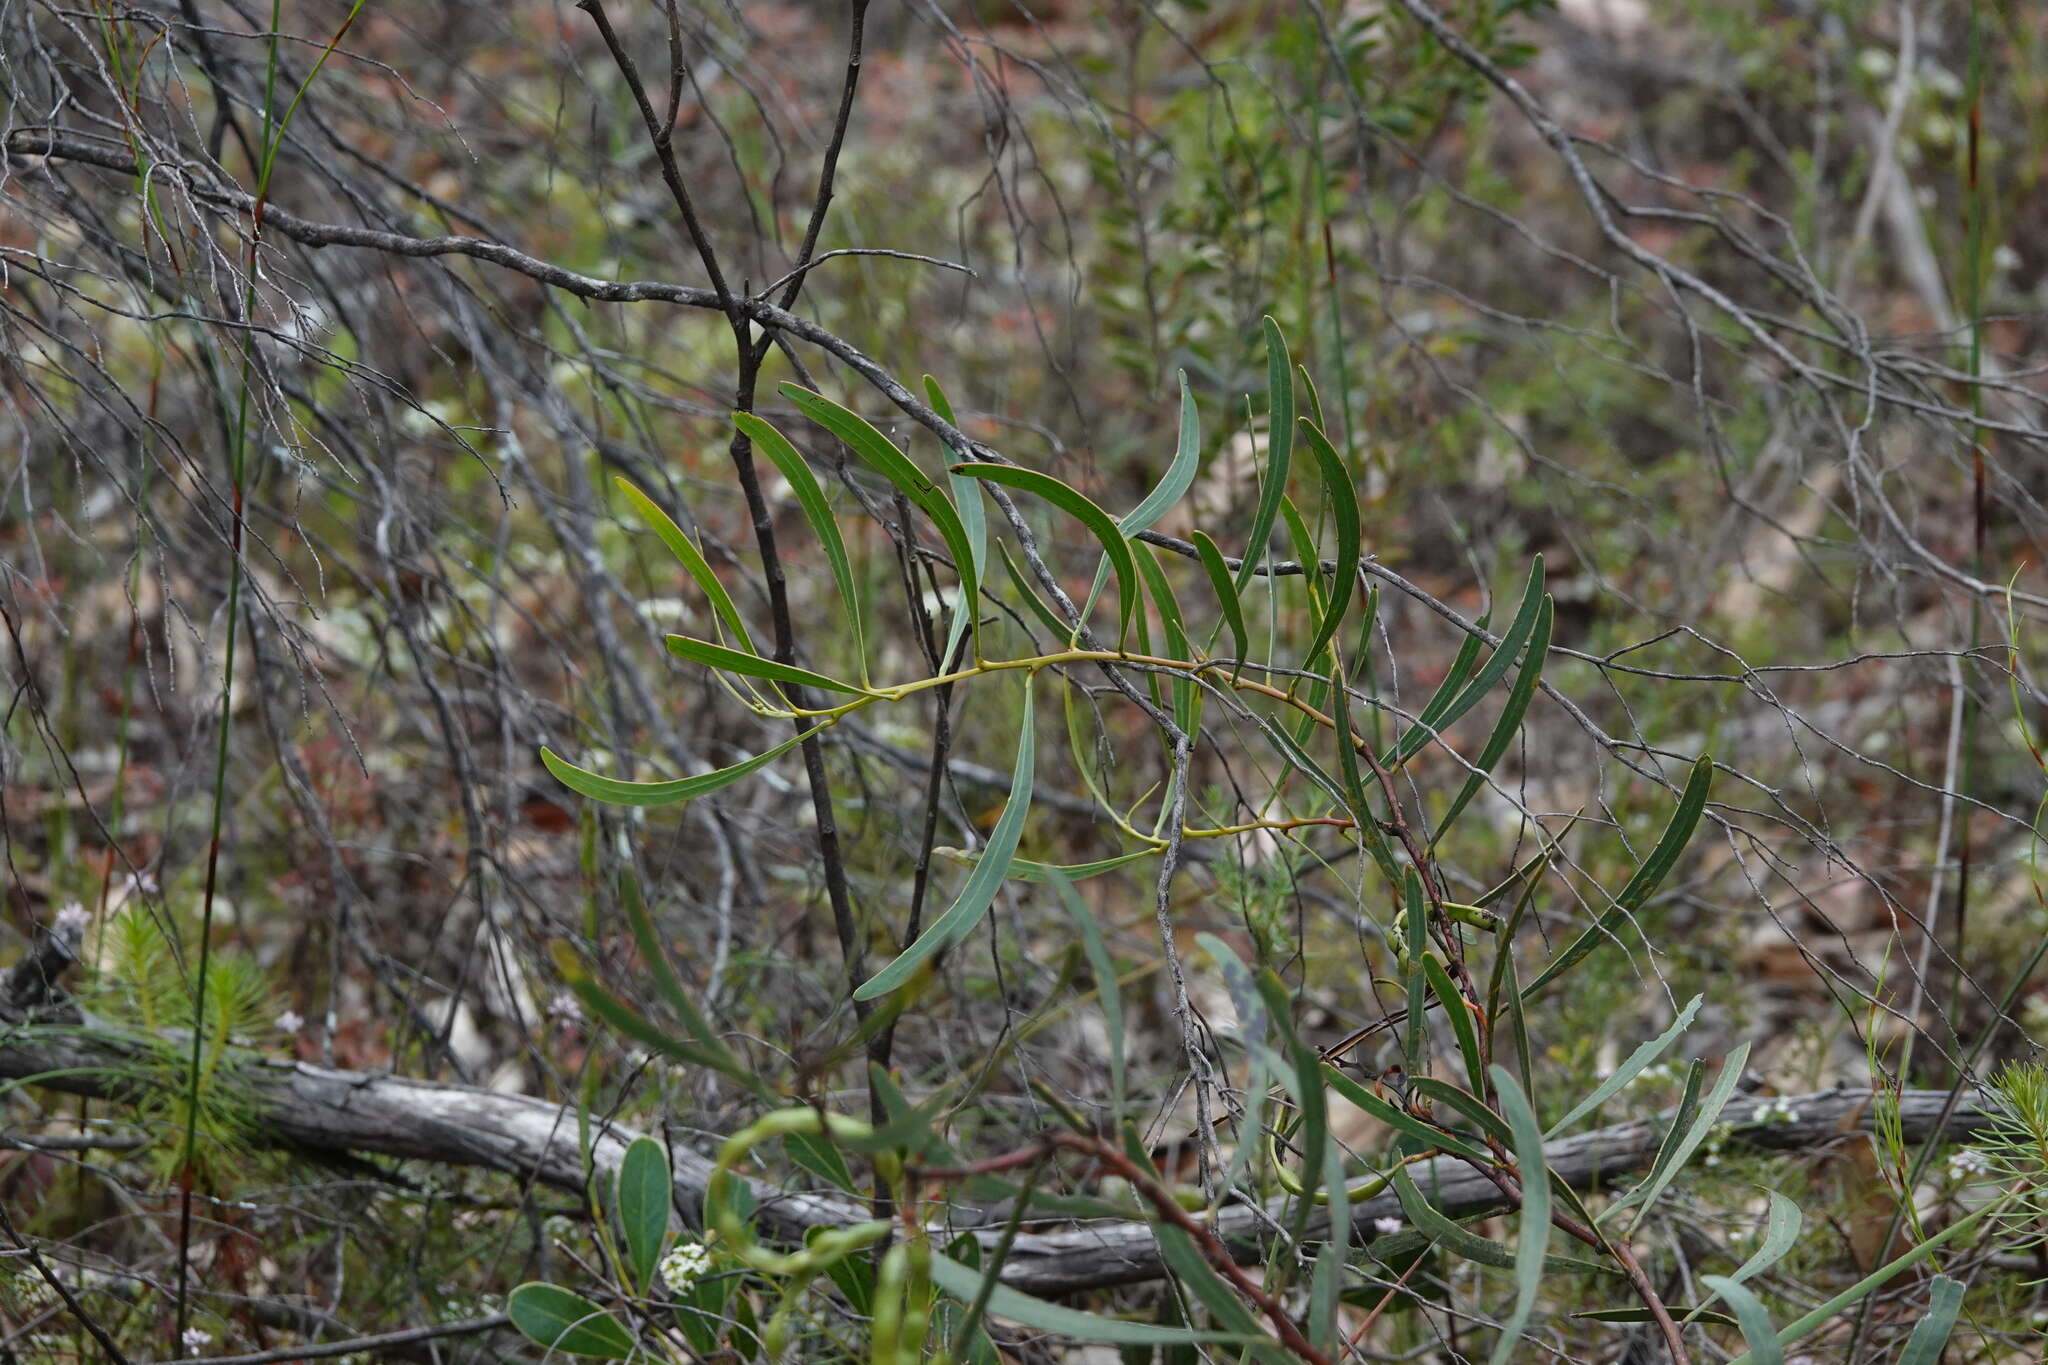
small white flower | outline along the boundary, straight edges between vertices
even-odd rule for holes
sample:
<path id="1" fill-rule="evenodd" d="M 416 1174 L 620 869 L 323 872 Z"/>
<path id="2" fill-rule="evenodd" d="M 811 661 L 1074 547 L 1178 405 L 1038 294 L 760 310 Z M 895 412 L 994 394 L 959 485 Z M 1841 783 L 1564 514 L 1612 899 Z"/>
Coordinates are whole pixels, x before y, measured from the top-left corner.
<path id="1" fill-rule="evenodd" d="M 296 1035 L 303 1029 L 305 1022 L 304 1018 L 294 1010 L 287 1008 L 275 1018 L 274 1025 L 280 1032 L 290 1035 Z"/>
<path id="2" fill-rule="evenodd" d="M 1986 1153 L 1975 1147 L 1961 1147 L 1952 1152 L 1948 1158 L 1948 1171 L 1952 1180 L 1967 1181 L 1981 1177 L 1991 1170 L 1991 1162 Z"/>
<path id="3" fill-rule="evenodd" d="M 2001 272 L 2009 273 L 2018 269 L 2022 263 L 2021 255 L 2009 244 L 2001 243 L 1992 250 L 1991 259 L 1995 269 Z"/>
<path id="4" fill-rule="evenodd" d="M 1383 1236 L 1398 1233 L 1403 1229 L 1404 1224 L 1400 1218 L 1391 1216 L 1374 1218 L 1373 1225 L 1376 1234 Z"/>
<path id="5" fill-rule="evenodd" d="M 671 1293 L 679 1295 L 685 1292 L 711 1268 L 713 1259 L 709 1250 L 700 1242 L 680 1242 L 663 1257 L 659 1264 L 659 1275 Z"/>
<path id="6" fill-rule="evenodd" d="M 154 895 L 160 891 L 160 887 L 155 877 L 146 871 L 138 873 L 130 873 L 125 876 L 121 884 L 121 893 L 125 897 L 137 894 Z"/>
<path id="7" fill-rule="evenodd" d="M 53 928 L 57 935 L 63 936 L 75 930 L 82 934 L 89 923 L 90 914 L 78 901 L 72 901 L 60 908 L 54 919 Z"/>
<path id="8" fill-rule="evenodd" d="M 548 1017 L 562 1024 L 579 1024 L 583 1022 L 584 1016 L 580 1003 L 572 992 L 560 991 L 554 994 L 547 1003 L 546 1012 Z"/>
<path id="9" fill-rule="evenodd" d="M 202 1329 L 194 1327 L 186 1329 L 181 1336 L 181 1341 L 186 1351 L 195 1356 L 201 1354 L 213 1339 L 212 1334 Z"/>

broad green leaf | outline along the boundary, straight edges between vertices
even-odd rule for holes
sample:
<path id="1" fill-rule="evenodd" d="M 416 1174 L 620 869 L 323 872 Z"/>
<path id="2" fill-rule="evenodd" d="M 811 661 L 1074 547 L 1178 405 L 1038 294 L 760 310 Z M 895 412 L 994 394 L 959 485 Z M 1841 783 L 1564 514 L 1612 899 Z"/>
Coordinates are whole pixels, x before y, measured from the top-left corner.
<path id="1" fill-rule="evenodd" d="M 1796 1242 L 1803 1222 L 1801 1211 L 1796 1203 L 1775 1190 L 1769 1192 L 1770 1206 L 1765 1238 L 1757 1250 L 1727 1279 L 1734 1283 L 1742 1283 L 1774 1265 L 1790 1251 Z M 1714 1300 L 1711 1296 L 1684 1317 L 1684 1321 L 1692 1321 Z"/>
<path id="2" fill-rule="evenodd" d="M 1540 1288 L 1550 1229 L 1550 1178 L 1544 1163 L 1543 1135 L 1533 1109 L 1516 1081 L 1505 1069 L 1495 1065 L 1489 1072 L 1501 1107 L 1515 1135 L 1514 1149 L 1520 1171 L 1523 1203 L 1519 1219 L 1515 1271 L 1517 1290 L 1515 1304 L 1492 1354 L 1491 1365 L 1503 1365 L 1510 1360 L 1533 1312 Z"/>
<path id="3" fill-rule="evenodd" d="M 1335 569 L 1327 605 L 1312 641 L 1303 654 L 1304 666 L 1313 667 L 1325 644 L 1336 634 L 1356 587 L 1361 556 L 1361 515 L 1356 493 L 1343 462 L 1320 428 L 1302 418 L 1298 423 L 1316 462 L 1323 484 L 1336 538 Z M 1303 560 L 1305 570 L 1315 573 L 1317 559 L 1310 557 Z"/>
<path id="4" fill-rule="evenodd" d="M 671 634 L 665 637 L 668 650 L 678 657 L 725 671 L 803 686 L 863 696 L 873 695 L 867 688 L 837 680 L 815 672 L 756 655 L 743 653 L 687 636 Z"/>
<path id="5" fill-rule="evenodd" d="M 1015 770 L 1008 800 L 990 835 L 988 844 L 967 879 L 958 899 L 906 950 L 853 993 L 856 1000 L 871 1000 L 900 987 L 923 961 L 970 932 L 992 904 L 999 887 L 1008 874 L 1030 806 L 1035 762 L 1033 689 L 1030 674 L 1026 675 Z"/>
<path id="6" fill-rule="evenodd" d="M 819 1134 L 807 1132 L 792 1132 L 783 1137 L 785 1147 L 796 1164 L 841 1190 L 858 1195 L 862 1193 L 842 1153 L 836 1144 Z"/>
<path id="7" fill-rule="evenodd" d="M 978 609 L 979 582 L 976 551 L 958 511 L 941 491 L 889 439 L 853 411 L 797 384 L 783 383 L 778 389 L 812 420 L 827 429 L 886 478 L 933 522 L 948 550 L 962 584 L 959 609 L 973 620 Z"/>
<path id="8" fill-rule="evenodd" d="M 1733 1094 L 1749 1055 L 1750 1044 L 1744 1041 L 1729 1054 L 1685 1135 L 1661 1170 L 1654 1170 L 1650 1178 L 1610 1205 L 1608 1212 L 1633 1205 L 1641 1205 L 1632 1226 L 1639 1226 L 1666 1185 L 1682 1170 L 1693 1153 L 1707 1138 Z"/>
<path id="9" fill-rule="evenodd" d="M 1539 683 L 1553 628 L 1554 610 L 1551 598 L 1546 593 L 1541 605 L 1537 622 L 1524 655 L 1524 661 L 1487 743 L 1473 765 L 1475 769 L 1468 777 L 1439 822 L 1431 841 L 1433 845 L 1441 839 L 1477 793 L 1518 732 Z"/>
<path id="10" fill-rule="evenodd" d="M 630 1328 L 589 1300 L 563 1287 L 541 1282 L 527 1282 L 516 1287 L 507 1298 L 506 1311 L 514 1326 L 537 1346 L 570 1354 L 623 1360 L 633 1353 L 636 1343 Z"/>
<path id="11" fill-rule="evenodd" d="M 567 762 L 545 746 L 539 751 L 544 765 L 557 780 L 585 797 L 611 804 L 657 807 L 678 803 L 721 789 L 760 769 L 824 727 L 819 725 L 736 765 L 687 778 L 645 782 L 628 781 L 606 777 Z"/>
<path id="12" fill-rule="evenodd" d="M 1554 1137 L 1579 1119 L 1594 1111 L 1631 1082 L 1672 1044 L 1691 1023 L 1703 1002 L 1704 996 L 1695 996 L 1681 1011 L 1670 1027 L 1656 1038 L 1642 1044 L 1597 1088 L 1550 1128 L 1549 1136 Z"/>
<path id="13" fill-rule="evenodd" d="M 1748 1359 L 1755 1365 L 1783 1365 L 1783 1352 L 1765 1307 L 1755 1294 L 1730 1278 L 1716 1275 L 1703 1275 L 1700 1282 L 1724 1299 L 1737 1318 L 1750 1352 Z"/>
<path id="14" fill-rule="evenodd" d="M 1929 1310 L 1915 1327 L 1897 1365 L 1939 1365 L 1947 1341 L 1953 1330 L 1966 1287 L 1963 1281 L 1946 1275 L 1937 1275 L 1931 1280 Z"/>
<path id="15" fill-rule="evenodd" d="M 792 491 L 825 552 L 845 616 L 852 631 L 853 643 L 863 682 L 867 680 L 865 633 L 861 603 L 845 544 L 824 493 L 805 460 L 781 432 L 753 413 L 735 412 L 732 421 L 777 468 Z"/>
<path id="16" fill-rule="evenodd" d="M 635 1285 L 644 1293 L 652 1293 L 654 1273 L 667 1238 L 672 1191 L 667 1153 L 660 1143 L 644 1135 L 631 1142 L 621 1163 L 616 1184 L 617 1209 Z"/>
<path id="17" fill-rule="evenodd" d="M 1239 592 L 1231 580 L 1228 568 L 1219 549 L 1207 533 L 1198 529 L 1193 532 L 1192 539 L 1205 572 L 1208 576 L 1222 611 L 1224 623 L 1232 637 L 1233 658 L 1241 665 L 1247 650 L 1247 635 Z"/>
<path id="18" fill-rule="evenodd" d="M 1080 1341 L 1119 1345 L 1167 1345 L 1208 1343 L 1242 1345 L 1265 1341 L 1264 1336 L 1214 1332 L 1125 1321 L 1054 1304 L 998 1283 L 987 1297 L 987 1314 L 1040 1331 Z M 932 1255 L 931 1280 L 943 1291 L 964 1303 L 971 1303 L 983 1289 L 983 1274 L 936 1252 Z"/>
<path id="19" fill-rule="evenodd" d="M 1694 832 L 1705 807 L 1713 775 L 1712 757 L 1703 754 L 1695 763 L 1678 804 L 1659 841 L 1615 899 L 1614 906 L 1578 936 L 1523 991 L 1524 1000 L 1532 999 L 1548 984 L 1612 936 L 1616 928 L 1646 902 L 1672 868 Z"/>
<path id="20" fill-rule="evenodd" d="M 1541 555 L 1534 557 L 1517 614 L 1486 664 L 1466 681 L 1455 667 L 1393 751 L 1383 757 L 1383 765 L 1391 770 L 1405 763 L 1486 696 L 1510 668 L 1534 635 L 1543 606 L 1544 561 Z M 1459 662 L 1469 662 L 1470 656 L 1461 646 Z M 1466 644 L 1477 647 L 1477 636 L 1468 636 Z"/>
<path id="21" fill-rule="evenodd" d="M 953 472 L 1013 487 L 1036 494 L 1080 521 L 1100 542 L 1116 574 L 1120 599 L 1120 639 L 1128 632 L 1138 601 L 1139 587 L 1132 547 L 1107 514 L 1075 489 L 1050 475 L 1016 466 L 978 463 L 953 466 Z"/>
<path id="22" fill-rule="evenodd" d="M 1263 321 L 1268 373 L 1268 454 L 1259 499 L 1235 585 L 1239 596 L 1267 560 L 1270 536 L 1286 486 L 1290 466 L 1295 417 L 1292 362 L 1278 325 L 1268 316 Z"/>
<path id="23" fill-rule="evenodd" d="M 699 550 L 676 523 L 644 492 L 622 476 L 614 479 L 642 518 L 684 566 L 710 601 L 714 611 L 739 643 L 749 652 L 757 653 L 744 623 L 725 588 Z"/>

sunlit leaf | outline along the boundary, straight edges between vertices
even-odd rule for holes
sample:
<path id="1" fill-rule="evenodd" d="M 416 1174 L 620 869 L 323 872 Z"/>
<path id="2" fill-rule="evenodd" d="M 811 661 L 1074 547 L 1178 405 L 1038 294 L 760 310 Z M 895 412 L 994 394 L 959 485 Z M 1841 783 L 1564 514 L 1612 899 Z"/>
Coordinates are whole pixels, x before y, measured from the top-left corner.
<path id="1" fill-rule="evenodd" d="M 514 1326 L 537 1346 L 570 1354 L 622 1360 L 633 1353 L 637 1344 L 630 1328 L 589 1300 L 563 1287 L 541 1282 L 527 1282 L 516 1287 L 507 1298 L 506 1311 Z"/>

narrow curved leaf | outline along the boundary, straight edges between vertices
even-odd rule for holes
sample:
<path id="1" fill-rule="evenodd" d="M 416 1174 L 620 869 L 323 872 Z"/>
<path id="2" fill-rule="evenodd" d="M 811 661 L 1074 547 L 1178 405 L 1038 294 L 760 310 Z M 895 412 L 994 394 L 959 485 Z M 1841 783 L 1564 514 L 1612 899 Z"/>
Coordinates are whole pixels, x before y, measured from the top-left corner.
<path id="1" fill-rule="evenodd" d="M 1191 535 L 1198 555 L 1222 610 L 1224 622 L 1232 637 L 1232 658 L 1241 664 L 1245 658 L 1247 647 L 1247 633 L 1238 589 L 1232 582 L 1227 565 L 1213 539 L 1205 532 L 1198 529 Z"/>
<path id="2" fill-rule="evenodd" d="M 1753 1292 L 1728 1277 L 1704 1274 L 1700 1279 L 1703 1285 L 1719 1294 L 1735 1314 L 1750 1352 L 1748 1359 L 1755 1365 L 1783 1365 L 1783 1352 L 1765 1307 Z"/>
<path id="3" fill-rule="evenodd" d="M 987 568 L 987 522 L 980 487 L 971 480 L 949 473 L 948 480 L 953 502 L 965 533 L 976 582 L 985 581 Z M 949 399 L 934 377 L 925 375 L 923 382 L 931 406 L 947 423 L 958 427 L 958 422 Z M 966 610 L 956 610 L 945 648 L 941 653 L 942 661 L 950 660 L 972 618 Z M 960 459 L 972 459 L 972 451 L 961 449 L 955 452 Z"/>
<path id="4" fill-rule="evenodd" d="M 1547 593 L 1543 598 L 1535 628 L 1527 645 L 1523 663 L 1488 741 L 1473 765 L 1475 771 L 1470 774 L 1439 822 L 1431 841 L 1433 845 L 1440 840 L 1480 789 L 1518 732 L 1539 683 L 1554 624 L 1554 604 Z"/>
<path id="5" fill-rule="evenodd" d="M 1438 998 L 1458 1042 L 1469 1080 L 1474 1090 L 1482 1089 L 1485 1082 L 1481 1052 L 1476 1026 L 1470 1006 L 1451 978 L 1445 965 L 1433 950 L 1426 950 L 1421 956 L 1423 969 L 1429 988 Z"/>
<path id="6" fill-rule="evenodd" d="M 987 1295 L 987 1314 L 1078 1341 L 1135 1346 L 1193 1345 L 1201 1343 L 1246 1344 L 1266 1338 L 1132 1322 L 1057 1305 L 997 1283 Z M 936 1252 L 932 1255 L 931 1279 L 942 1291 L 969 1304 L 984 1290 L 984 1274 Z"/>
<path id="7" fill-rule="evenodd" d="M 1713 760 L 1704 753 L 1694 764 L 1687 783 L 1671 819 L 1654 848 L 1616 898 L 1614 906 L 1578 936 L 1523 990 L 1523 1000 L 1531 1000 L 1549 983 L 1611 937 L 1618 926 L 1646 902 L 1676 862 L 1696 828 L 1706 804 L 1713 775 Z"/>
<path id="8" fill-rule="evenodd" d="M 1302 659 L 1310 668 L 1326 643 L 1335 635 L 1356 587 L 1361 556 L 1361 517 L 1355 489 L 1340 457 L 1321 430 L 1304 418 L 1297 422 L 1315 459 L 1323 483 L 1336 537 L 1335 571 L 1325 612 Z M 1303 559 L 1304 568 L 1314 571 L 1315 557 Z"/>
<path id="9" fill-rule="evenodd" d="M 1553 1138 L 1580 1118 L 1594 1111 L 1628 1084 L 1669 1047 L 1692 1022 L 1703 1002 L 1704 996 L 1695 996 L 1681 1011 L 1670 1027 L 1656 1038 L 1642 1044 L 1594 1091 L 1576 1105 L 1548 1131 Z"/>
<path id="10" fill-rule="evenodd" d="M 1727 1279 L 1732 1283 L 1742 1283 L 1774 1265 L 1786 1255 L 1795 1244 L 1802 1226 L 1803 1216 L 1797 1204 L 1774 1189 L 1769 1192 L 1770 1207 L 1765 1238 L 1757 1250 Z M 1695 1320 L 1714 1299 L 1710 1297 L 1685 1316 L 1686 1321 Z"/>
<path id="11" fill-rule="evenodd" d="M 506 1311 L 514 1326 L 538 1346 L 571 1354 L 623 1360 L 635 1350 L 635 1335 L 619 1320 L 589 1300 L 565 1288 L 542 1282 L 527 1282 L 515 1288 L 507 1298 Z"/>
<path id="12" fill-rule="evenodd" d="M 1184 496 L 1198 472 L 1201 442 L 1199 423 L 1185 370 L 1179 372 L 1180 409 L 1177 451 L 1173 460 L 1159 483 L 1138 505 L 1118 521 L 1119 529 L 1128 537 L 1150 528 Z"/>
<path id="13" fill-rule="evenodd" d="M 774 464 L 790 487 L 824 551 L 849 625 L 864 682 L 867 676 L 865 633 L 861 604 L 844 541 L 821 486 L 801 455 L 779 430 L 753 413 L 737 412 L 732 415 L 736 427 L 751 438 L 755 446 Z"/>
<path id="14" fill-rule="evenodd" d="M 1117 577 L 1120 604 L 1120 637 L 1128 632 L 1139 595 L 1138 574 L 1131 546 L 1113 521 L 1098 506 L 1070 486 L 1049 474 L 1016 466 L 985 463 L 955 465 L 952 471 L 1036 494 L 1080 521 L 1101 544 Z"/>
<path id="15" fill-rule="evenodd" d="M 812 420 L 831 432 L 886 478 L 932 521 L 954 562 L 955 571 L 962 584 L 959 610 L 968 613 L 971 621 L 978 606 L 979 582 L 976 551 L 958 511 L 941 491 L 886 436 L 854 412 L 800 385 L 785 382 L 778 389 Z"/>
<path id="16" fill-rule="evenodd" d="M 1295 415 L 1292 361 L 1278 326 L 1269 315 L 1262 321 L 1267 356 L 1268 434 L 1267 460 L 1260 495 L 1235 585 L 1240 595 L 1268 557 L 1268 544 L 1287 481 L 1291 459 Z"/>
<path id="17" fill-rule="evenodd" d="M 670 805 L 716 791 L 756 771 L 824 728 L 821 724 L 740 763 L 708 773 L 680 779 L 640 782 L 610 778 L 567 762 L 544 745 L 539 752 L 545 767 L 564 785 L 586 797 L 612 804 L 652 807 Z"/>
<path id="18" fill-rule="evenodd" d="M 1731 1097 L 1747 1061 L 1751 1045 L 1745 1041 L 1728 1054 L 1712 1088 L 1708 1092 L 1685 1135 L 1660 1169 L 1654 1168 L 1650 1177 L 1610 1206 L 1608 1212 L 1624 1207 L 1641 1204 L 1633 1225 L 1639 1226 L 1652 1204 L 1709 1135 Z"/>
<path id="19" fill-rule="evenodd" d="M 1931 1280 L 1929 1310 L 1915 1327 L 1897 1365 L 1939 1365 L 1944 1348 L 1953 1330 L 1965 1289 L 1964 1281 L 1945 1275 L 1937 1275 Z"/>
<path id="20" fill-rule="evenodd" d="M 746 650 L 757 653 L 749 632 L 725 588 L 696 546 L 666 512 L 643 491 L 622 475 L 614 480 L 642 518 L 682 564 L 706 595 L 718 617 Z"/>
<path id="21" fill-rule="evenodd" d="M 1512 666 L 1534 634 L 1545 599 L 1543 588 L 1545 576 L 1543 556 L 1534 556 L 1517 614 L 1490 659 L 1468 680 L 1460 680 L 1457 670 L 1447 677 L 1393 751 L 1382 759 L 1390 770 L 1406 762 L 1485 697 Z M 1461 647 L 1460 661 L 1469 661 L 1471 656 Z M 1477 636 L 1468 636 L 1467 645 L 1476 646 Z"/>
<path id="22" fill-rule="evenodd" d="M 687 636 L 672 634 L 666 637 L 667 648 L 673 655 L 729 672 L 859 696 L 874 695 L 866 688 L 837 680 L 818 673 L 757 655 L 743 653 Z"/>
<path id="23" fill-rule="evenodd" d="M 854 991 L 854 999 L 870 1000 L 900 987 L 923 961 L 970 932 L 988 910 L 1012 863 L 1031 802 L 1035 761 L 1033 687 L 1027 673 L 1016 761 L 1008 800 L 990 835 L 988 844 L 969 875 L 956 902 L 895 959 Z"/>
<path id="24" fill-rule="evenodd" d="M 1036 884 L 1054 883 L 1060 876 L 1070 880 L 1083 880 L 1158 854 L 1162 851 L 1156 847 L 1148 847 L 1103 859 L 1074 864 L 1055 864 L 1035 861 L 1019 857 L 1013 858 L 1008 875 L 1010 879 Z M 941 846 L 933 850 L 934 855 L 965 866 L 974 866 L 981 860 L 982 854 L 968 852 L 955 847 Z"/>
<path id="25" fill-rule="evenodd" d="M 1526 1327 L 1539 1295 L 1550 1228 L 1550 1178 L 1544 1163 L 1543 1135 L 1531 1105 L 1511 1074 L 1496 1064 L 1489 1072 L 1501 1107 L 1515 1135 L 1515 1153 L 1521 1176 L 1522 1205 L 1518 1225 L 1515 1273 L 1517 1288 L 1515 1304 L 1491 1356 L 1492 1365 L 1507 1365 Z"/>

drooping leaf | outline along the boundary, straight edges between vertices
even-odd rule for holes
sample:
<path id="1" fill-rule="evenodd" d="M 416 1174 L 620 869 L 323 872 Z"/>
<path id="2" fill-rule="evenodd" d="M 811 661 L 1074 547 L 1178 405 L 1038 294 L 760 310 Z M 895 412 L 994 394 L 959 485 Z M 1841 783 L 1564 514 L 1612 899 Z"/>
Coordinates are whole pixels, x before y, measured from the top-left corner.
<path id="1" fill-rule="evenodd" d="M 614 480 L 641 517 L 683 565 L 710 601 L 714 611 L 732 635 L 747 651 L 757 653 L 747 629 L 724 586 L 696 546 L 673 520 L 642 490 L 622 476 Z"/>
<path id="2" fill-rule="evenodd" d="M 1746 1040 L 1729 1053 L 1715 1082 L 1700 1105 L 1699 1112 L 1666 1163 L 1643 1182 L 1609 1206 L 1608 1212 L 1640 1204 L 1634 1225 L 1639 1226 L 1656 1199 L 1710 1134 L 1731 1097 L 1746 1064 L 1751 1046 Z"/>
<path id="3" fill-rule="evenodd" d="M 1262 1334 L 1250 1338 L 1240 1333 L 1215 1332 L 1126 1321 L 1054 1304 L 997 1283 L 987 1296 L 987 1313 L 1041 1331 L 1080 1341 L 1119 1345 L 1155 1345 L 1202 1344 L 1245 1345 L 1264 1340 Z M 932 1280 L 942 1291 L 964 1303 L 971 1303 L 983 1290 L 983 1274 L 935 1252 L 931 1266 Z"/>
<path id="4" fill-rule="evenodd" d="M 1129 631 L 1139 592 L 1136 566 L 1130 545 L 1112 519 L 1084 495 L 1051 475 L 1015 466 L 978 463 L 953 466 L 953 472 L 1017 488 L 1040 496 L 1082 523 L 1101 544 L 1117 577 L 1119 596 L 1120 638 Z"/>
<path id="5" fill-rule="evenodd" d="M 610 778 L 567 762 L 545 746 L 539 752 L 545 767 L 564 785 L 586 797 L 611 804 L 656 807 L 685 801 L 723 788 L 760 769 L 824 727 L 819 725 L 737 764 L 708 773 L 681 779 L 641 782 Z"/>
<path id="6" fill-rule="evenodd" d="M 1010 879 L 1036 884 L 1052 883 L 1057 876 L 1072 880 L 1082 880 L 1159 854 L 1161 850 L 1152 846 L 1107 858 L 1076 864 L 1054 864 L 1030 860 L 1021 857 L 1013 858 L 1009 874 Z M 935 855 L 969 867 L 978 863 L 983 855 L 943 846 L 933 849 Z"/>
<path id="7" fill-rule="evenodd" d="M 1897 1365 L 1938 1365 L 1957 1318 L 1966 1286 L 1962 1280 L 1946 1275 L 1935 1275 L 1930 1283 L 1929 1308 L 1912 1333 Z"/>
<path id="8" fill-rule="evenodd" d="M 1774 1265 L 1786 1255 L 1796 1243 L 1804 1218 L 1797 1204 L 1777 1191 L 1771 1189 L 1768 1193 L 1770 1205 L 1765 1238 L 1757 1250 L 1727 1279 L 1734 1283 L 1742 1283 Z M 1690 1322 L 1714 1301 L 1711 1296 L 1684 1317 Z"/>
<path id="9" fill-rule="evenodd" d="M 632 1330 L 609 1313 L 574 1291 L 544 1282 L 527 1282 L 516 1287 L 507 1298 L 506 1310 L 515 1328 L 540 1347 L 572 1354 L 623 1360 L 634 1352 L 636 1344 Z"/>
<path id="10" fill-rule="evenodd" d="M 894 960 L 854 992 L 854 999 L 871 1000 L 901 986 L 923 961 L 970 932 L 992 904 L 999 887 L 1008 874 L 1030 806 L 1035 764 L 1033 689 L 1027 673 L 1016 761 L 1008 800 L 990 835 L 988 844 L 966 880 L 958 899 Z"/>
<path id="11" fill-rule="evenodd" d="M 1755 1365 L 1783 1365 L 1783 1351 L 1771 1322 L 1767 1309 L 1752 1291 L 1727 1277 L 1715 1275 L 1703 1275 L 1700 1282 L 1724 1299 L 1736 1316 L 1749 1349 L 1749 1360 Z"/>
<path id="12" fill-rule="evenodd" d="M 667 649 L 677 657 L 704 664 L 727 672 L 860 696 L 872 695 L 869 689 L 771 659 L 730 649 L 701 640 L 677 634 L 665 636 Z"/>

